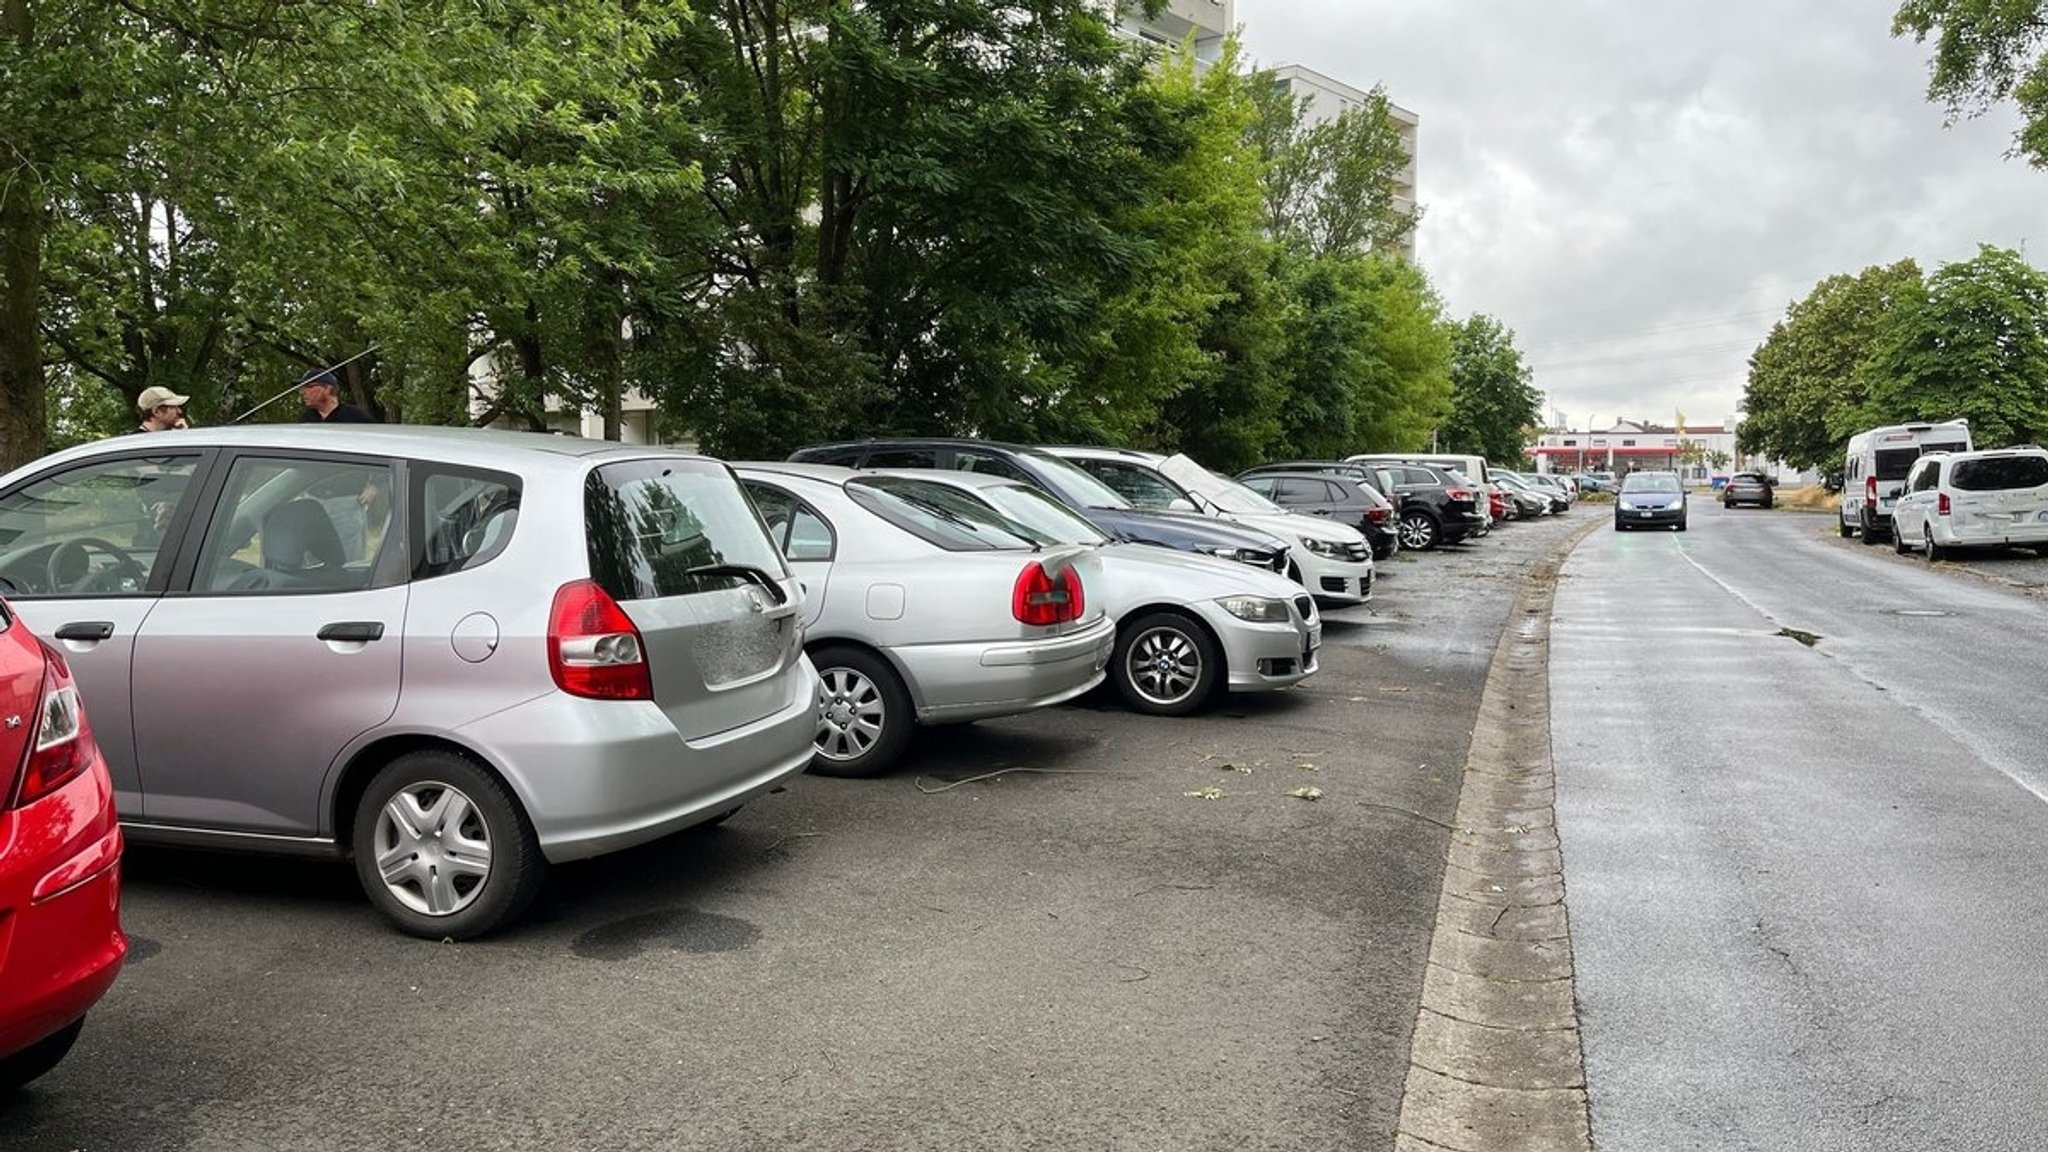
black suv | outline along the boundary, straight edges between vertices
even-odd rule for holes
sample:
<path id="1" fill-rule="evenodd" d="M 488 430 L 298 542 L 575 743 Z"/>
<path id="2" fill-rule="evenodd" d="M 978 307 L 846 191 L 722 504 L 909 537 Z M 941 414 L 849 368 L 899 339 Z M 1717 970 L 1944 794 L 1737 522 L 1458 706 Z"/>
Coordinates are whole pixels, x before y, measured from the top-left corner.
<path id="1" fill-rule="evenodd" d="M 949 469 L 998 475 L 1035 486 L 1055 498 L 1115 539 L 1153 544 L 1235 560 L 1284 575 L 1288 561 L 1286 546 L 1268 534 L 1194 513 L 1138 509 L 1093 476 L 1057 456 L 1029 447 L 975 440 L 935 439 L 885 439 L 805 447 L 790 455 L 789 461 L 873 469 Z"/>
<path id="2" fill-rule="evenodd" d="M 1370 464 L 1379 489 L 1399 507 L 1399 531 L 1403 548 L 1428 551 L 1440 545 L 1453 544 L 1484 533 L 1491 525 L 1487 495 L 1460 474 L 1438 466 L 1416 463 Z"/>
<path id="3" fill-rule="evenodd" d="M 1293 471 L 1267 467 L 1247 471 L 1236 479 L 1246 487 L 1290 511 L 1312 515 L 1359 529 L 1369 540 L 1375 561 L 1384 561 L 1399 550 L 1398 518 L 1392 503 L 1365 478 L 1312 469 Z"/>

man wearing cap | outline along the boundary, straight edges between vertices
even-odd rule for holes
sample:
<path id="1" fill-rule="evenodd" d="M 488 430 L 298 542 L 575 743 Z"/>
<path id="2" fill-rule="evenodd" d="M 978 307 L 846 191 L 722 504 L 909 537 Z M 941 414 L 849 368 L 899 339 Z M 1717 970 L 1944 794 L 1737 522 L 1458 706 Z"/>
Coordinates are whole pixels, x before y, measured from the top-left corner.
<path id="1" fill-rule="evenodd" d="M 325 370 L 314 370 L 303 377 L 299 383 L 300 396 L 305 408 L 301 422 L 340 423 L 376 423 L 375 419 L 360 408 L 339 399 L 337 382 L 332 373 Z"/>
<path id="2" fill-rule="evenodd" d="M 134 432 L 151 433 L 186 427 L 183 409 L 189 400 L 188 396 L 176 394 L 166 387 L 153 386 L 142 391 L 137 400 L 137 407 L 142 419 Z"/>

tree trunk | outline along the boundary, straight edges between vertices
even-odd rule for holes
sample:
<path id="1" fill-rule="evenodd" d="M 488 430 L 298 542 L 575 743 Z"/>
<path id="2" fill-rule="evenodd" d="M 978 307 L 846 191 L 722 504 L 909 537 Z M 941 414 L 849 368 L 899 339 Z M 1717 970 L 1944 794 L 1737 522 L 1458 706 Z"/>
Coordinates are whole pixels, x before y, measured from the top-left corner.
<path id="1" fill-rule="evenodd" d="M 38 316 L 41 286 L 41 245 L 47 227 L 34 178 L 17 168 L 10 179 L 0 179 L 0 471 L 7 471 L 44 455 L 47 444 L 46 381 Z"/>
<path id="2" fill-rule="evenodd" d="M 38 317 L 42 277 L 41 250 L 47 226 L 34 156 L 8 156 L 5 173 L 0 173 L 0 473 L 43 456 L 47 446 L 46 382 Z M 6 0 L 0 11 L 0 33 L 14 40 L 23 54 L 33 51 L 34 33 L 33 15 L 26 0 Z"/>

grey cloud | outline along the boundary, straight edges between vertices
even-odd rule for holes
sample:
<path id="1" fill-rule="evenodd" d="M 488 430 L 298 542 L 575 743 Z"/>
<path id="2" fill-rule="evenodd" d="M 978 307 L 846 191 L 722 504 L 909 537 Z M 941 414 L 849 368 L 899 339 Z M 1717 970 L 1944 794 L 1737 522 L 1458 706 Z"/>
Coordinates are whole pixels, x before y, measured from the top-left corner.
<path id="1" fill-rule="evenodd" d="M 2004 158 L 2016 123 L 2007 109 L 1944 129 L 1942 110 L 1924 101 L 1926 49 L 1889 37 L 1890 4 L 1851 0 L 1541 4 L 1500 0 L 1238 0 L 1249 53 L 1262 64 L 1301 63 L 1361 86 L 1384 82 L 1391 98 L 1421 115 L 1419 191 L 1426 210 L 1418 252 L 1454 312 L 1488 311 L 1516 329 L 1554 406 L 1580 422 L 1632 413 L 1659 420 L 1680 409 L 1694 422 L 1716 421 L 1737 411 L 1748 354 L 1784 309 L 1823 276 L 1913 256 L 1928 266 L 1973 255 L 1979 243 L 2048 246 L 2048 174 Z"/>

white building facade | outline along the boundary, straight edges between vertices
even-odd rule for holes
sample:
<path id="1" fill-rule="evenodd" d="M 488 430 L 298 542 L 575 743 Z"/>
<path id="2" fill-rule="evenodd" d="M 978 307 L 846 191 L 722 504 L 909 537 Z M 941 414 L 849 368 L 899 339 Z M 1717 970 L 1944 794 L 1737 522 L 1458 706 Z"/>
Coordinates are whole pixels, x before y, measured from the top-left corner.
<path id="1" fill-rule="evenodd" d="M 1757 462 L 1744 459 L 1736 449 L 1737 418 L 1730 418 L 1718 426 L 1662 425 L 1621 420 L 1605 430 L 1545 432 L 1526 452 L 1536 460 L 1538 472 L 1568 474 L 1591 471 L 1623 473 L 1632 470 L 1676 471 L 1687 480 L 1705 482 L 1713 476 L 1757 466 Z"/>
<path id="2" fill-rule="evenodd" d="M 1368 92 L 1300 65 L 1284 65 L 1273 70 L 1274 82 L 1295 97 L 1306 101 L 1306 118 L 1310 123 L 1331 122 L 1351 110 L 1364 107 L 1371 96 Z M 1412 220 L 1417 214 L 1417 154 L 1419 134 L 1419 115 L 1389 101 L 1389 110 L 1399 129 L 1406 160 L 1405 167 L 1397 178 L 1395 208 Z M 1415 256 L 1415 229 L 1410 227 L 1403 242 L 1403 254 L 1412 261 Z"/>
<path id="3" fill-rule="evenodd" d="M 1118 30 L 1126 36 L 1167 49 L 1177 49 L 1185 45 L 1191 46 L 1196 59 L 1205 66 L 1220 62 L 1226 39 L 1236 29 L 1235 0 L 1169 0 L 1159 17 L 1149 17 L 1127 4 L 1119 9 Z"/>

